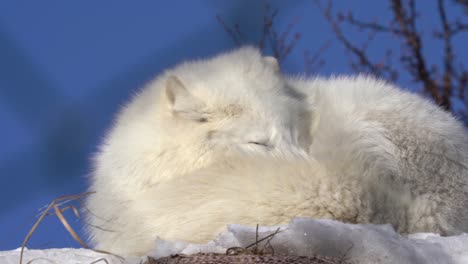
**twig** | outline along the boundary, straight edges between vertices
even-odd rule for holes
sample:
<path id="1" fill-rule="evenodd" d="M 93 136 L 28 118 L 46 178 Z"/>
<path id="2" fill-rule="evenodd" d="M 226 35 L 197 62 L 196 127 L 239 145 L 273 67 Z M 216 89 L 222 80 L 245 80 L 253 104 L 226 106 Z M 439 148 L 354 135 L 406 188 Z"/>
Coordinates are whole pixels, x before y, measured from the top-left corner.
<path id="1" fill-rule="evenodd" d="M 71 208 L 79 219 L 79 213 L 77 209 L 73 206 L 68 206 L 61 209 L 58 205 L 63 205 L 67 203 L 67 202 L 79 200 L 83 197 L 87 196 L 96 192 L 87 192 L 82 194 L 70 195 L 62 196 L 55 199 L 50 203 L 30 230 L 26 236 L 21 246 L 21 250 L 20 255 L 19 264 L 22 264 L 24 252 L 24 250 L 28 242 L 32 235 L 36 230 L 41 222 L 43 221 L 46 216 L 50 215 L 49 211 L 53 209 L 56 216 L 58 217 L 62 224 L 76 241 L 82 246 L 87 249 L 90 249 L 94 251 L 99 253 L 108 254 L 116 257 L 122 261 L 124 260 L 124 258 L 115 254 L 102 250 L 93 249 L 80 238 L 69 224 L 65 217 L 63 216 L 63 212 Z"/>

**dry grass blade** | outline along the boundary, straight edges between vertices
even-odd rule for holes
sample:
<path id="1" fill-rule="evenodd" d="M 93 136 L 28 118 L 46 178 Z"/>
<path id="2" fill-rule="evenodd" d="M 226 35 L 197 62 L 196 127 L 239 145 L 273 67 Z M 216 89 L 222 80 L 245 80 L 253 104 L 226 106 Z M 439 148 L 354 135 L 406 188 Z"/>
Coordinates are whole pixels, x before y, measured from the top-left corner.
<path id="1" fill-rule="evenodd" d="M 270 236 L 267 240 L 262 250 L 261 251 L 261 252 L 265 252 L 266 248 L 269 247 L 270 247 L 271 251 L 271 254 L 274 254 L 274 249 L 272 245 L 270 243 L 271 241 L 275 236 L 277 234 L 280 232 L 280 228 L 278 227 L 276 231 L 272 234 Z"/>
<path id="2" fill-rule="evenodd" d="M 101 259 L 98 259 L 90 263 L 90 264 L 94 264 L 102 261 L 107 264 L 110 264 L 107 259 L 103 258 L 99 258 Z"/>
<path id="3" fill-rule="evenodd" d="M 87 249 L 91 247 L 86 243 L 78 236 L 74 230 L 69 224 L 65 217 L 63 215 L 61 211 L 58 206 L 54 205 L 53 207 L 57 216 L 58 217 L 62 224 L 76 241 L 82 246 Z"/>
<path id="4" fill-rule="evenodd" d="M 74 214 L 77 218 L 81 218 L 81 217 L 78 210 L 75 206 L 71 205 L 67 206 L 63 208 L 60 208 L 60 210 L 62 213 L 70 209 L 72 210 Z"/>
<path id="5" fill-rule="evenodd" d="M 278 227 L 275 232 L 259 240 L 258 239 L 258 234 L 257 236 L 257 241 L 247 246 L 246 249 L 247 249 L 253 246 L 257 246 L 259 243 L 264 241 L 268 239 L 268 241 L 271 241 L 272 238 L 278 234 L 286 230 L 287 229 L 280 230 L 280 228 Z M 258 231 L 256 232 L 258 233 Z"/>
<path id="6" fill-rule="evenodd" d="M 265 254 L 264 250 L 265 252 L 266 247 L 271 247 L 272 251 L 272 254 L 274 254 L 274 250 L 270 243 L 270 242 L 277 234 L 286 230 L 288 229 L 286 229 L 280 230 L 280 227 L 277 228 L 276 231 L 269 235 L 262 238 L 263 239 L 258 239 L 258 225 L 257 225 L 255 242 L 245 247 L 246 248 L 240 247 L 231 247 L 227 249 L 225 255 L 229 255 L 231 256 L 235 255 L 248 253 L 250 254 L 261 255 Z M 258 245 L 265 240 L 267 240 L 262 250 L 258 250 Z M 253 250 L 249 248 L 254 247 Z"/>
<path id="7" fill-rule="evenodd" d="M 63 208 L 58 207 L 72 201 L 80 201 L 84 197 L 94 193 L 95 192 L 87 192 L 79 194 L 72 195 L 68 195 L 59 197 L 53 200 L 41 214 L 37 221 L 30 230 L 26 236 L 21 246 L 21 250 L 20 255 L 19 264 L 22 264 L 23 260 L 24 250 L 33 233 L 35 232 L 39 225 L 44 219 L 48 215 L 54 214 L 58 217 L 62 224 L 74 239 L 82 246 L 87 249 L 90 249 L 96 252 L 111 255 L 117 258 L 123 262 L 125 258 L 106 251 L 93 249 L 80 238 L 69 224 L 65 217 L 63 216 L 63 212 L 71 208 L 77 218 L 81 218 L 78 209 L 74 206 L 70 205 Z M 31 260 L 26 264 L 30 263 L 35 260 Z M 52 214 L 50 211 L 54 209 Z M 104 261 L 107 263 L 107 260 Z"/>

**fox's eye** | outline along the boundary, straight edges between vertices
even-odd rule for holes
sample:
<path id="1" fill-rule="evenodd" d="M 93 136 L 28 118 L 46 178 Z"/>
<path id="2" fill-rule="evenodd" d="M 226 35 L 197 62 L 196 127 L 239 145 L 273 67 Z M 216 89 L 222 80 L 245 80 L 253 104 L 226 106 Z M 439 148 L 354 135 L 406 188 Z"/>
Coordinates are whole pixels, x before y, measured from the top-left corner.
<path id="1" fill-rule="evenodd" d="M 263 147 L 269 147 L 271 146 L 267 143 L 269 142 L 250 141 L 249 140 L 248 144 L 251 144 Z"/>
<path id="2" fill-rule="evenodd" d="M 201 118 L 197 118 L 195 121 L 199 123 L 204 123 L 208 122 L 208 118 L 204 117 L 199 117 Z"/>

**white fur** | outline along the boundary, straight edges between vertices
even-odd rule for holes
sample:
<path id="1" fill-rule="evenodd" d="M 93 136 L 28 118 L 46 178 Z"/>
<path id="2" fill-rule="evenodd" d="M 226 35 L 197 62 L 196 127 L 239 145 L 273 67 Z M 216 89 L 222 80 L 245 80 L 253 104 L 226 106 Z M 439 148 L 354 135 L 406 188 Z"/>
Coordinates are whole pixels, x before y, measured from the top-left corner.
<path id="1" fill-rule="evenodd" d="M 306 95 L 309 101 L 314 107 L 316 115 L 321 117 L 314 134 L 314 140 L 309 153 L 331 174 L 353 179 L 371 187 L 364 193 L 359 202 L 365 203 L 355 220 L 361 223 L 391 223 L 401 233 L 432 232 L 448 235 L 468 231 L 468 135 L 463 125 L 431 102 L 419 96 L 397 88 L 385 82 L 364 76 L 306 80 L 290 80 L 290 84 Z"/>
<path id="2" fill-rule="evenodd" d="M 294 216 L 329 218 L 355 223 L 392 223 L 401 233 L 425 231 L 452 234 L 468 230 L 468 138 L 463 126 L 452 117 L 421 97 L 368 77 L 351 77 L 305 80 L 282 77 L 275 59 L 261 57 L 256 49 L 247 47 L 206 60 L 184 63 L 164 73 L 146 87 L 124 108 L 97 155 L 90 189 L 97 191 L 87 201 L 90 237 L 97 248 L 121 254 L 143 254 L 152 248 L 155 237 L 202 242 L 211 239 L 229 223 L 274 225 L 287 223 Z"/>
<path id="3" fill-rule="evenodd" d="M 307 149 L 311 142 L 309 129 L 311 118 L 306 101 L 287 88 L 285 80 L 281 76 L 275 61 L 263 58 L 257 49 L 247 47 L 231 53 L 223 54 L 212 59 L 184 63 L 162 74 L 141 91 L 121 112 L 96 157 L 95 170 L 92 176 L 90 189 L 97 192 L 87 200 L 87 206 L 91 212 L 88 217 L 91 241 L 99 248 L 123 254 L 142 254 L 151 247 L 154 239 L 162 230 L 148 227 L 149 223 L 158 221 L 155 215 L 141 210 L 149 205 L 157 207 L 157 201 L 138 198 L 140 192 L 157 192 L 160 184 L 216 163 L 229 164 L 232 158 L 241 155 L 279 157 L 290 159 L 307 156 Z"/>

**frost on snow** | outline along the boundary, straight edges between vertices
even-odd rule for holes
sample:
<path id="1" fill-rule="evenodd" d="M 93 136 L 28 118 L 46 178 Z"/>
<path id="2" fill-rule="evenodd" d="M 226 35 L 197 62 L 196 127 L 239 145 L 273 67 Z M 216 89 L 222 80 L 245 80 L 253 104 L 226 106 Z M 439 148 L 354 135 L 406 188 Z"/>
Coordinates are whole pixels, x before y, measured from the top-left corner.
<path id="1" fill-rule="evenodd" d="M 424 264 L 428 263 L 461 264 L 468 264 L 468 234 L 449 237 L 441 237 L 435 234 L 423 233 L 402 236 L 395 232 L 390 225 L 382 225 L 346 224 L 331 220 L 317 220 L 305 218 L 295 218 L 288 225 L 273 227 L 259 227 L 258 235 L 260 239 L 276 231 L 279 227 L 282 231 L 276 234 L 270 243 L 274 250 L 275 254 L 289 254 L 310 256 L 317 255 L 340 257 L 345 257 L 349 262 L 362 264 L 371 263 L 399 263 Z M 156 239 L 155 250 L 147 254 L 156 258 L 177 254 L 192 254 L 202 252 L 208 252 L 225 253 L 227 248 L 238 246 L 245 247 L 256 241 L 256 228 L 237 225 L 229 225 L 226 232 L 222 233 L 214 240 L 206 244 L 199 245 L 178 241 L 168 241 Z M 98 259 L 105 258 L 110 263 L 122 263 L 117 258 L 83 249 L 51 249 L 47 250 L 25 250 L 25 263 L 34 258 L 45 259 L 32 262 L 34 263 L 85 263 L 89 264 Z M 0 252 L 0 264 L 18 263 L 19 255 L 19 250 Z M 132 264 L 140 263 L 140 259 L 135 257 L 126 257 L 125 263 Z M 265 244 L 260 244 L 260 249 Z"/>

